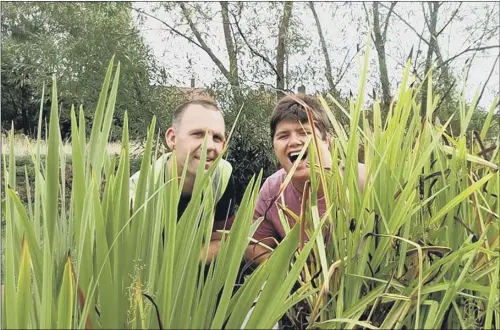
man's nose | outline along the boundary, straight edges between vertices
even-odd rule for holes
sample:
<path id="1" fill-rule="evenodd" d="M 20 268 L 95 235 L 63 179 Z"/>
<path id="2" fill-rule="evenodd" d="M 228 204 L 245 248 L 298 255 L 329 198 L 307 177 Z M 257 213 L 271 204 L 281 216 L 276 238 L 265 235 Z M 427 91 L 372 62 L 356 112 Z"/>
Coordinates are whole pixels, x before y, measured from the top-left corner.
<path id="1" fill-rule="evenodd" d="M 215 148 L 215 143 L 212 135 L 209 134 L 207 137 L 207 150 L 214 150 Z"/>

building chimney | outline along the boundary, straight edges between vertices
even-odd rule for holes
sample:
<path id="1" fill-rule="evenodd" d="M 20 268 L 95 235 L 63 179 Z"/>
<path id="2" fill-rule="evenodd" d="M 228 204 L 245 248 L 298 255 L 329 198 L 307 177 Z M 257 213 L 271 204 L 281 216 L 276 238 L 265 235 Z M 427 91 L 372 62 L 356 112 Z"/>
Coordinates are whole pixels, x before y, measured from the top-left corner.
<path id="1" fill-rule="evenodd" d="M 190 84 L 191 89 L 192 88 L 195 88 L 195 79 L 193 76 L 190 81 L 191 86 Z"/>

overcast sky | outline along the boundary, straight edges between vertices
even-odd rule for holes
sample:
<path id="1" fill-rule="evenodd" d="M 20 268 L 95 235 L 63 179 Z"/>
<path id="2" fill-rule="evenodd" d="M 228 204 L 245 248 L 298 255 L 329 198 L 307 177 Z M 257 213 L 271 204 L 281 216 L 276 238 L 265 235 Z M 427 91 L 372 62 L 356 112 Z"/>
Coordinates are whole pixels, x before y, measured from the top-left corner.
<path id="1" fill-rule="evenodd" d="M 343 95 L 347 95 L 351 89 L 355 95 L 359 85 L 360 59 L 354 56 L 356 52 L 356 45 L 365 43 L 368 26 L 366 22 L 366 14 L 362 3 L 349 3 L 339 2 L 335 4 L 318 2 L 315 6 L 328 44 L 333 68 L 339 66 L 345 57 L 354 59 L 339 85 Z M 207 54 L 184 39 L 166 32 L 164 26 L 156 20 L 147 18 L 144 25 L 140 26 L 142 35 L 153 50 L 155 56 L 170 75 L 169 85 L 188 86 L 192 75 L 196 77 L 197 87 L 207 86 L 222 75 Z M 324 63 L 315 22 L 307 3 L 294 3 L 292 15 L 298 22 L 295 32 L 311 40 L 310 44 L 302 54 L 293 54 L 289 59 L 290 70 L 298 73 L 308 93 L 324 89 L 327 85 L 324 75 Z M 500 15 L 498 3 L 463 3 L 457 16 L 439 38 L 439 44 L 444 60 L 465 50 L 482 32 L 474 28 L 477 21 L 484 21 L 487 12 L 494 12 L 490 26 L 499 26 Z M 386 49 L 391 88 L 394 93 L 400 82 L 403 70 L 402 64 L 414 45 L 415 53 L 419 43 L 419 37 L 396 16 L 392 14 L 389 26 Z M 493 48 L 476 55 L 471 68 L 465 90 L 467 98 L 471 99 L 477 88 L 485 83 L 499 52 L 499 48 Z M 424 36 L 427 37 L 421 3 L 407 3 L 399 2 L 394 10 L 420 32 L 425 31 Z M 220 14 L 215 16 L 209 27 L 213 38 L 208 39 L 207 43 L 226 66 L 228 62 L 224 41 Z M 489 108 L 494 97 L 499 93 L 500 63 L 498 61 L 479 105 Z M 370 58 L 369 78 L 366 90 L 371 92 L 373 86 L 378 83 L 378 68 L 377 55 L 372 43 Z M 271 36 L 273 31 L 265 24 L 261 24 L 255 35 L 262 36 L 265 45 L 271 50 L 275 49 L 277 40 Z M 462 88 L 464 62 L 474 54 L 470 52 L 453 61 L 453 70 L 459 77 L 458 85 Z M 277 27 L 279 16 L 265 10 L 259 10 L 259 18 L 247 16 L 247 19 L 258 19 Z M 440 9 L 439 30 L 451 15 L 457 3 L 445 3 Z M 174 15 L 158 11 L 153 14 L 173 25 L 180 22 L 179 9 Z M 154 4 L 147 2 L 136 2 L 133 6 L 150 12 Z M 274 86 L 275 76 L 268 76 L 256 80 Z M 255 62 L 247 55 L 240 60 L 244 68 Z M 496 36 L 484 45 L 498 45 L 500 37 L 497 30 Z M 209 5 L 213 12 L 220 10 L 220 5 L 215 2 Z M 422 60 L 427 50 L 426 44 L 420 43 Z M 258 85 L 255 80 L 247 79 L 243 82 L 250 86 Z M 385 16 L 387 10 L 381 6 L 380 12 Z M 371 3 L 366 3 L 367 10 L 371 10 Z M 260 6 L 253 2 L 250 6 Z M 297 86 L 288 86 L 295 90 Z"/>

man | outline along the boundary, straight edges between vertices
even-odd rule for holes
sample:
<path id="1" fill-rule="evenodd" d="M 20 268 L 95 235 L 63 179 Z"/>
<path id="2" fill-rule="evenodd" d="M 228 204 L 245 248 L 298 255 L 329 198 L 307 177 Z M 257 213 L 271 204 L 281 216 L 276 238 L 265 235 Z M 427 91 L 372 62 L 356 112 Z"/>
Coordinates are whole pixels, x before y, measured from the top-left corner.
<path id="1" fill-rule="evenodd" d="M 331 125 L 326 113 L 321 104 L 316 98 L 302 94 L 285 96 L 278 103 L 272 112 L 270 125 L 274 151 L 282 168 L 266 179 L 260 191 L 254 214 L 254 219 L 265 217 L 257 229 L 253 238 L 273 248 L 284 238 L 285 232 L 279 217 L 276 202 L 280 202 L 278 196 L 281 186 L 292 167 L 309 136 L 313 134 L 313 129 L 309 124 L 304 104 L 311 110 L 314 122 L 314 127 L 324 167 L 331 168 L 331 155 L 330 151 Z M 300 214 L 302 196 L 305 184 L 310 178 L 310 169 L 308 164 L 306 151 L 291 180 L 283 192 L 284 202 L 287 208 L 296 214 Z M 256 263 L 261 263 L 270 255 L 269 249 L 256 244 L 250 244 L 247 250 L 247 259 Z M 318 194 L 318 204 L 320 216 L 325 212 L 325 200 L 321 188 Z M 362 190 L 364 186 L 365 169 L 363 164 L 358 164 L 359 183 Z M 294 225 L 296 221 L 287 215 L 290 228 Z"/>
<path id="2" fill-rule="evenodd" d="M 199 99 L 186 102 L 180 105 L 174 110 L 172 126 L 168 128 L 165 134 L 166 144 L 170 150 L 175 150 L 177 161 L 177 172 L 180 177 L 187 159 L 186 174 L 178 207 L 178 220 L 179 220 L 191 199 L 205 135 L 207 136 L 207 155 L 205 169 L 209 168 L 224 149 L 226 143 L 225 134 L 225 122 L 221 111 L 215 103 L 206 99 Z M 208 249 L 207 263 L 213 260 L 219 250 L 221 235 L 214 231 L 218 229 L 228 229 L 234 218 L 234 184 L 231 176 L 232 166 L 226 161 L 221 159 L 215 171 L 213 184 L 214 190 L 217 190 L 213 234 Z M 172 167 L 171 152 L 159 158 L 155 164 L 155 173 L 159 173 L 163 166 L 166 170 Z M 136 172 L 130 179 L 130 193 L 133 208 L 136 185 L 138 181 L 140 172 Z M 164 238 L 164 231 L 161 236 Z"/>

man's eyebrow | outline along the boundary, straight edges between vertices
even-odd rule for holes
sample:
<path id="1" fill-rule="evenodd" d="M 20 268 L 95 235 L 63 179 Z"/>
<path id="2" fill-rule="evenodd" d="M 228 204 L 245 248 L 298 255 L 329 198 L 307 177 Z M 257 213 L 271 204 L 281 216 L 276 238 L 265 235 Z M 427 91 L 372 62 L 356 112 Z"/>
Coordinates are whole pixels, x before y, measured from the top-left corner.
<path id="1" fill-rule="evenodd" d="M 204 133 L 208 131 L 208 133 L 213 133 L 211 134 L 215 135 L 219 136 L 224 137 L 224 134 L 222 132 L 210 130 L 211 129 L 196 128 L 194 128 L 190 130 L 189 129 L 188 133 L 195 133 L 202 132 Z"/>
<path id="2" fill-rule="evenodd" d="M 206 130 L 204 129 L 199 128 L 195 128 L 190 130 L 189 129 L 188 133 L 195 133 L 202 132 L 206 132 Z"/>
<path id="3" fill-rule="evenodd" d="M 214 132 L 213 135 L 216 136 L 221 137 L 219 138 L 225 139 L 225 137 L 223 133 L 219 132 Z"/>

